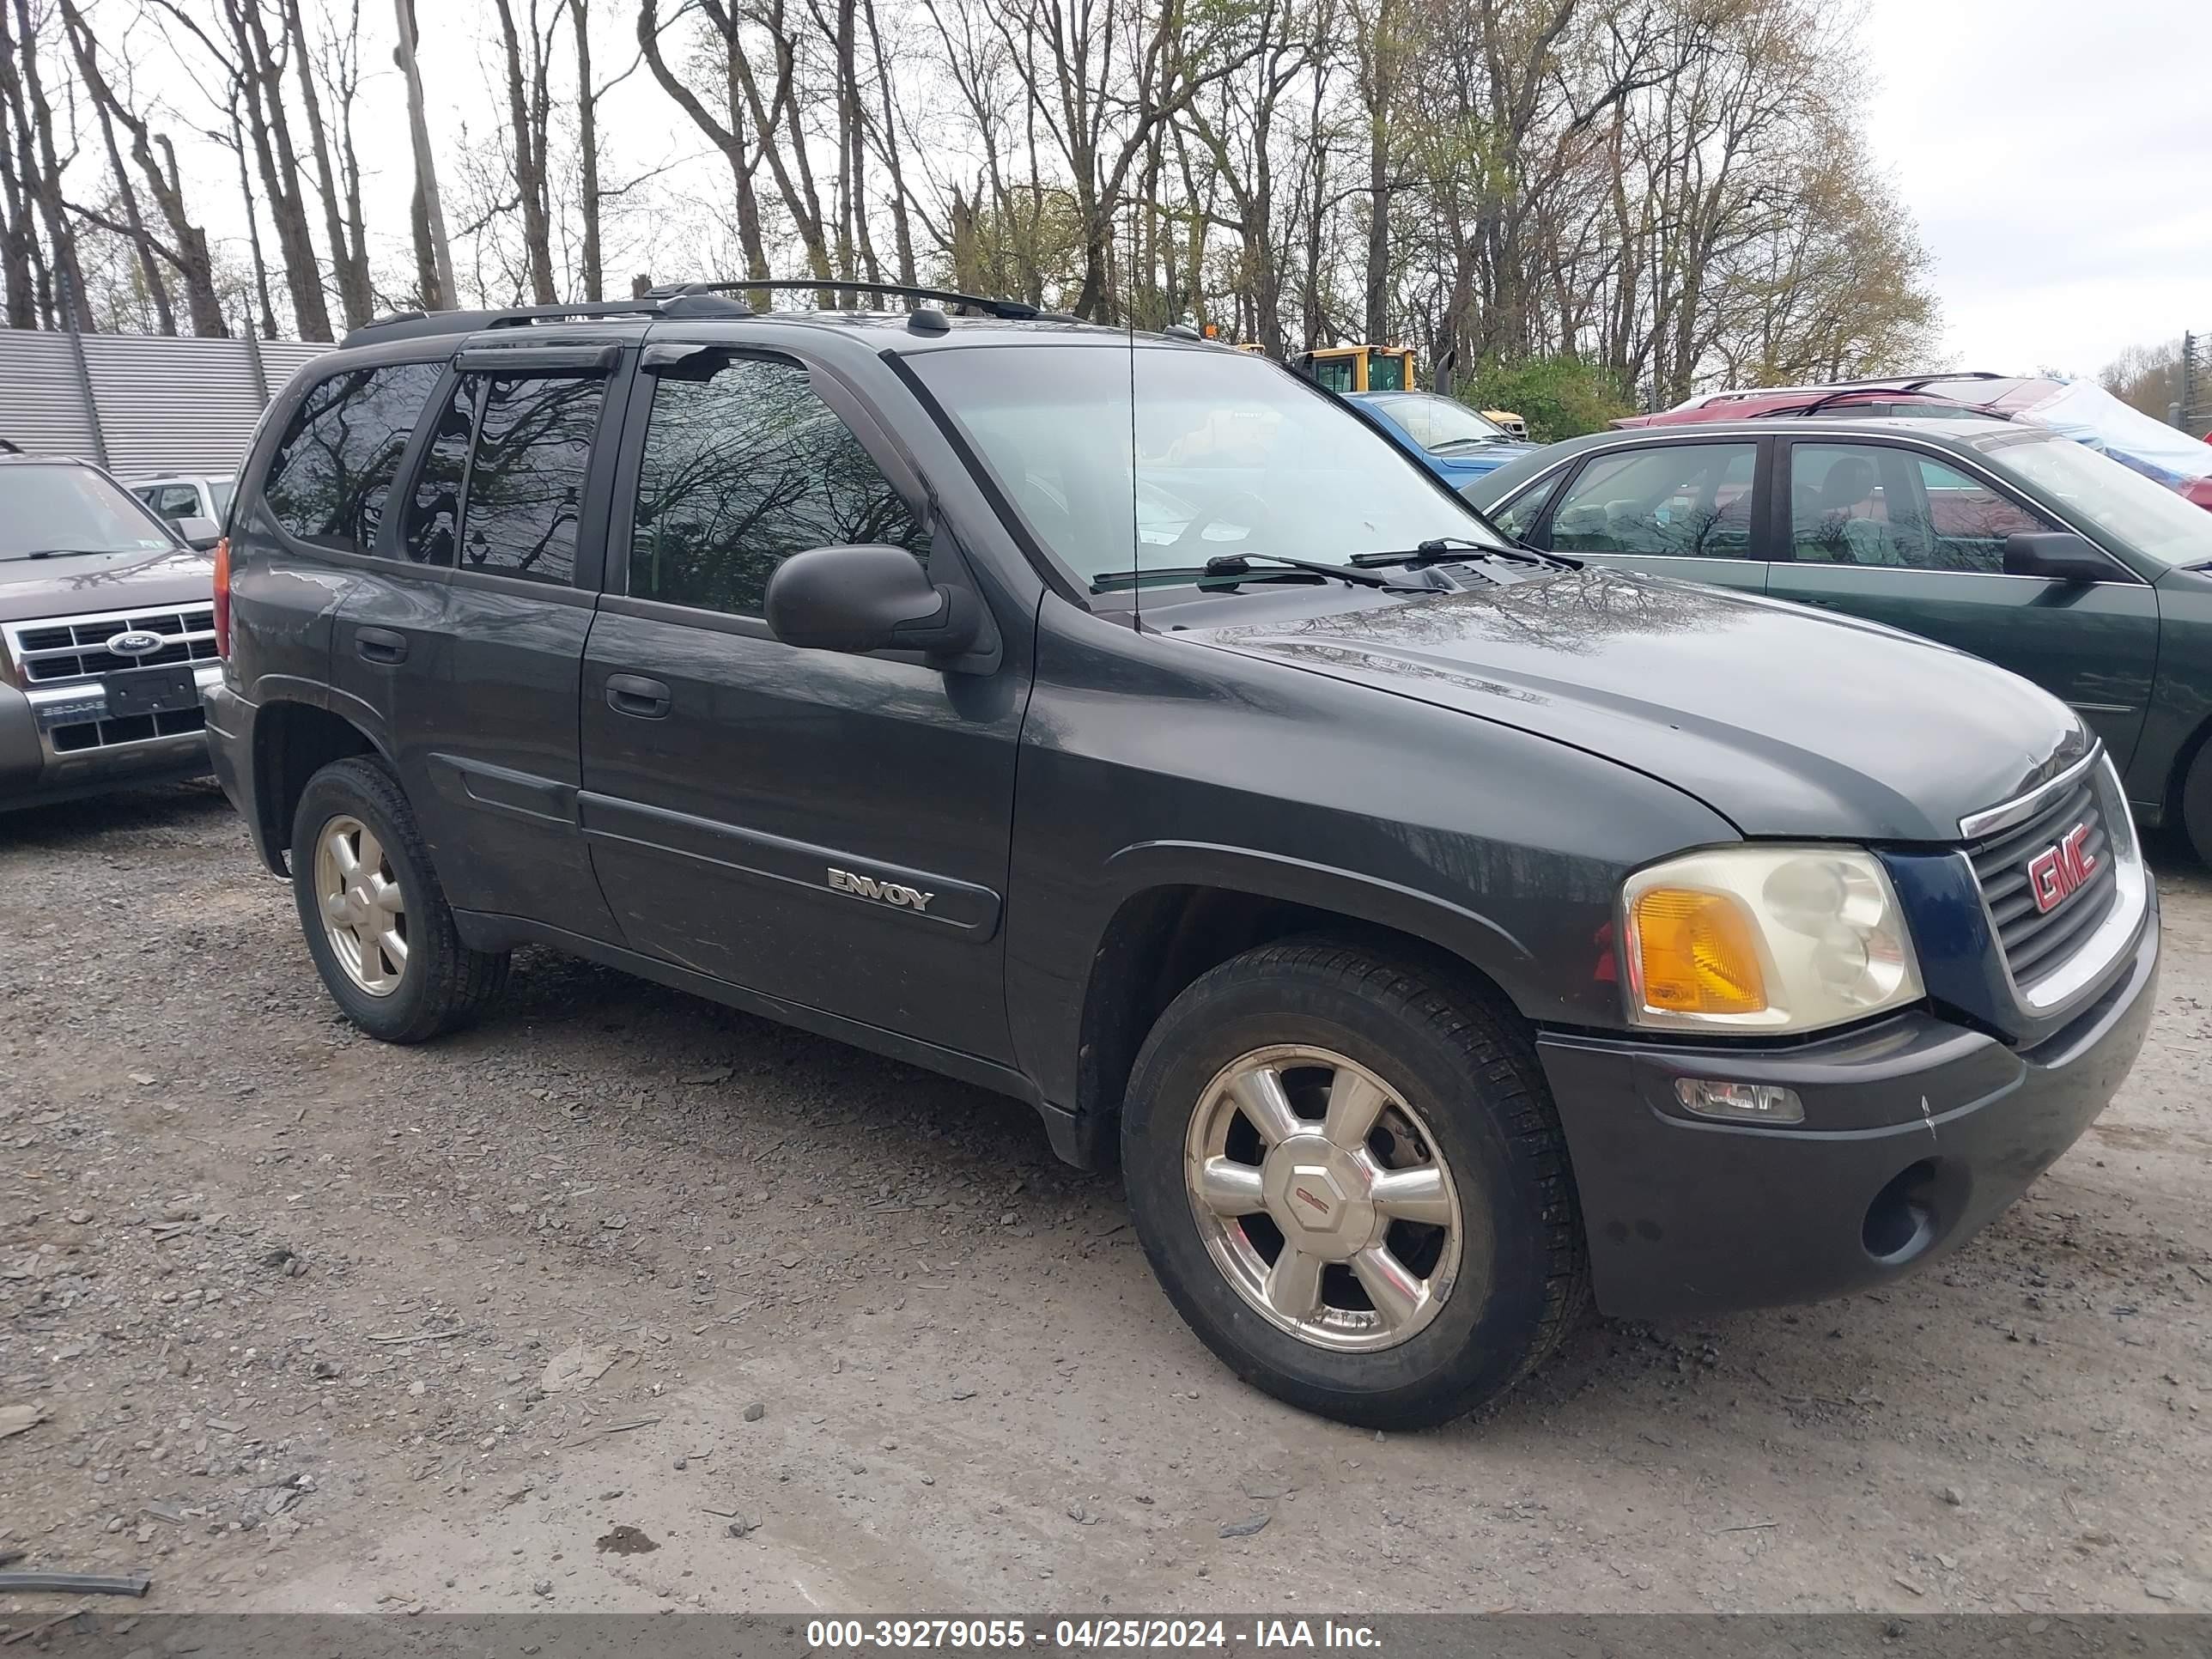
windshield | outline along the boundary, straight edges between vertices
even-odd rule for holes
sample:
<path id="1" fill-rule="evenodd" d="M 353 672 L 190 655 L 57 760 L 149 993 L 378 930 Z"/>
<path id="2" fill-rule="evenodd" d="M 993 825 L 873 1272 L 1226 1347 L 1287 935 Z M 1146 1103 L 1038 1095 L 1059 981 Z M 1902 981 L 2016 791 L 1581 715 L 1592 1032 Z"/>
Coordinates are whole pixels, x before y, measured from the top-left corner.
<path id="1" fill-rule="evenodd" d="M 1283 370 L 1249 354 L 1170 347 L 1068 345 L 940 349 L 908 360 L 981 455 L 987 468 L 1036 537 L 1083 582 L 1139 568 L 1184 581 L 1211 556 L 1269 554 L 1346 565 L 1356 554 L 1414 549 L 1428 539 L 1455 538 L 1503 545 L 1500 537 L 1388 438 Z"/>
<path id="2" fill-rule="evenodd" d="M 0 560 L 43 554 L 159 551 L 176 545 L 139 502 L 121 488 L 98 473 L 76 465 L 32 465 L 12 464 L 0 470 Z"/>
<path id="3" fill-rule="evenodd" d="M 1440 396 L 1419 393 L 1378 398 L 1373 400 L 1425 450 L 1434 453 L 1460 447 L 1510 441 L 1510 435 L 1500 427 L 1464 404 Z"/>
<path id="4" fill-rule="evenodd" d="M 215 516 L 218 520 L 226 519 L 234 495 L 235 486 L 234 480 L 217 480 L 210 484 Z"/>
<path id="5" fill-rule="evenodd" d="M 2051 495 L 2093 529 L 2133 550 L 2172 566 L 2194 566 L 2212 562 L 2212 513 L 2144 476 L 2075 442 L 2061 438 L 1995 444 L 1984 450 L 1990 463 Z"/>

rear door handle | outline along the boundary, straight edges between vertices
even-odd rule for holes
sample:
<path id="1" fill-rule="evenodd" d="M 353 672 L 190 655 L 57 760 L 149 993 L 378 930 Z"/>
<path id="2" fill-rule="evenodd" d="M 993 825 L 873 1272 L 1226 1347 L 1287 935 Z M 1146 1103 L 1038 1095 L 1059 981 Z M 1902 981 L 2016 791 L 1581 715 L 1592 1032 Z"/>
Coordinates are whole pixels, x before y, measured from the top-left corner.
<path id="1" fill-rule="evenodd" d="M 605 682 L 605 699 L 609 707 L 617 713 L 639 718 L 660 719 L 670 712 L 672 699 L 668 685 L 659 680 L 628 673 L 611 674 Z"/>
<path id="2" fill-rule="evenodd" d="M 355 635 L 357 654 L 365 660 L 380 664 L 395 664 L 404 661 L 408 654 L 409 641 L 406 635 L 393 630 L 374 626 L 359 628 Z"/>

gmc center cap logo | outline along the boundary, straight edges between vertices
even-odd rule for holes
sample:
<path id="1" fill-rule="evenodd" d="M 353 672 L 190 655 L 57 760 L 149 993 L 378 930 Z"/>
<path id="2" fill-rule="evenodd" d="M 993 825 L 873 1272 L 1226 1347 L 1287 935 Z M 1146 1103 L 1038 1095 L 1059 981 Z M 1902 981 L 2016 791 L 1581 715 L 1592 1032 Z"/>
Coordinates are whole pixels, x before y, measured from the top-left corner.
<path id="1" fill-rule="evenodd" d="M 2087 823 L 2077 823 L 2057 843 L 2043 850 L 2028 862 L 2027 871 L 2030 889 L 2039 913 L 2049 913 L 2086 883 L 2100 866 L 2085 849 L 2090 830 Z"/>

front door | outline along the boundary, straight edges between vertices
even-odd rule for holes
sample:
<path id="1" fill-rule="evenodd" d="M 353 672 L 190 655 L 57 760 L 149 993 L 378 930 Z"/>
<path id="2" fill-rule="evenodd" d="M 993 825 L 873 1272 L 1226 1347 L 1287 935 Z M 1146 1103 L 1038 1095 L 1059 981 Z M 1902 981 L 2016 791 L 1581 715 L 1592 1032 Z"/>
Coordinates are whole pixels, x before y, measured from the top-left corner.
<path id="1" fill-rule="evenodd" d="M 1761 520 L 1760 442 L 1754 440 L 1659 442 L 1594 454 L 1547 506 L 1534 528 L 1534 544 L 1604 565 L 1755 592 L 1764 588 L 1767 573 L 1753 539 Z"/>
<path id="2" fill-rule="evenodd" d="M 1029 685 L 1026 663 L 986 674 L 948 672 L 908 654 L 855 655 L 790 647 L 772 638 L 762 617 L 767 580 L 785 556 L 818 545 L 868 542 L 902 545 L 927 562 L 959 559 L 945 531 L 927 524 L 920 485 L 850 398 L 789 356 L 701 350 L 638 377 L 614 525 L 615 558 L 586 654 L 582 694 L 583 821 L 595 869 L 632 948 L 768 995 L 996 1060 L 1012 1057 L 1003 1001 L 1000 927 L 1007 866 L 1017 741 Z"/>
<path id="3" fill-rule="evenodd" d="M 1770 572 L 1769 595 L 1869 617 L 1960 648 L 2024 676 L 2068 702 L 2096 730 L 2124 773 L 2142 726 L 2157 657 L 2158 611 L 2153 590 L 2115 561 L 2108 580 L 2075 584 L 2003 574 L 2003 544 L 2011 534 L 2063 528 L 1989 481 L 1929 452 L 1905 445 L 1799 439 L 1786 444 L 1787 487 L 1774 517 L 1789 530 Z"/>

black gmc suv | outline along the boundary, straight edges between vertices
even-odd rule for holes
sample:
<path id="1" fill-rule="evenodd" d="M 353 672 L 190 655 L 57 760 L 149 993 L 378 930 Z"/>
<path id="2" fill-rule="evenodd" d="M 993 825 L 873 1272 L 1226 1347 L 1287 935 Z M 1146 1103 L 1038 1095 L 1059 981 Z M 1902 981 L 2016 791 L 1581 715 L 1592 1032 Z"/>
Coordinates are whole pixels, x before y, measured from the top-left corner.
<path id="1" fill-rule="evenodd" d="M 621 306 L 387 319 L 304 370 L 272 408 L 246 466 L 216 581 L 226 678 L 209 700 L 214 758 L 269 867 L 290 876 L 310 956 L 340 1007 L 379 1038 L 422 1041 L 479 1012 L 520 943 L 546 944 L 1031 1101 L 1066 1159 L 1121 1162 L 1139 1235 L 1170 1298 L 1228 1365 L 1286 1401 L 1362 1425 L 1433 1424 L 1499 1394 L 1550 1351 L 1589 1295 L 1613 1314 L 1681 1316 L 1875 1286 L 1970 1238 L 2083 1133 L 2131 1064 L 2154 1002 L 2157 902 L 2111 763 L 2067 707 L 2009 673 L 1884 628 L 1517 549 L 1344 402 L 1255 356 L 1176 337 L 1133 337 L 992 301 L 881 314 L 769 313 L 696 288 Z"/>

